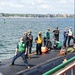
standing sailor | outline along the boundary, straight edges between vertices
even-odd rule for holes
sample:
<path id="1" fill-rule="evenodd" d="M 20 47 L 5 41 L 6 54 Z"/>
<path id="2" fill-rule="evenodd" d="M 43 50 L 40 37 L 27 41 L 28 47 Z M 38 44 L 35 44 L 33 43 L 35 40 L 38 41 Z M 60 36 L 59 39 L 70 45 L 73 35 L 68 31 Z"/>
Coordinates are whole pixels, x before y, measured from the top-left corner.
<path id="1" fill-rule="evenodd" d="M 37 36 L 35 40 L 36 44 L 36 52 L 37 56 L 39 53 L 41 55 L 42 54 L 41 50 L 43 38 L 42 40 L 42 33 L 40 31 L 38 34 L 38 38 Z"/>
<path id="2" fill-rule="evenodd" d="M 59 33 L 60 31 L 58 27 L 55 27 L 57 28 L 52 31 L 54 34 L 54 40 L 55 38 L 58 42 L 59 40 Z"/>
<path id="3" fill-rule="evenodd" d="M 33 37 L 31 29 L 29 32 L 28 38 L 29 36 L 29 45 L 28 43 L 29 47 L 28 45 L 29 53 L 30 55 L 32 53 L 32 49 Z"/>
<path id="4" fill-rule="evenodd" d="M 15 60 L 19 57 L 21 56 L 24 61 L 24 66 L 25 64 L 26 68 L 30 68 L 30 65 L 29 67 L 28 62 L 26 58 L 27 51 L 26 44 L 27 43 L 23 42 L 23 38 L 20 38 L 20 41 L 17 45 L 16 51 L 15 52 L 15 56 L 13 58 L 11 65 L 14 65 Z"/>
<path id="5" fill-rule="evenodd" d="M 29 37 L 27 32 L 24 32 L 23 40 L 26 44 L 27 52 L 27 58 L 28 56 L 28 51 L 29 41 Z"/>
<path id="6" fill-rule="evenodd" d="M 50 41 L 50 28 L 47 28 L 46 37 L 46 45 L 47 49 L 49 46 L 48 45 Z"/>
<path id="7" fill-rule="evenodd" d="M 64 33 L 64 40 L 63 44 L 66 49 L 66 44 L 68 37 L 68 28 L 65 28 Z"/>
<path id="8" fill-rule="evenodd" d="M 73 35 L 72 28 L 71 26 L 68 32 L 68 46 L 70 46 L 70 42 L 72 38 L 73 40 Z"/>

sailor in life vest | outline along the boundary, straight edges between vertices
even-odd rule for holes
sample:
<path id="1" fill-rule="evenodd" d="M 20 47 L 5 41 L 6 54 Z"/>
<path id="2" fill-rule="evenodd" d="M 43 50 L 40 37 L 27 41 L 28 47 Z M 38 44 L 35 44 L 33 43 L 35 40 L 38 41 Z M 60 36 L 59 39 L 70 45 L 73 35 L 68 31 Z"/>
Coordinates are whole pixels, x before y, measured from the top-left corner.
<path id="1" fill-rule="evenodd" d="M 42 33 L 40 31 L 38 34 L 38 38 L 37 36 L 35 40 L 36 44 L 36 52 L 37 56 L 39 53 L 41 55 L 42 54 L 41 50 L 43 38 L 42 37 Z"/>

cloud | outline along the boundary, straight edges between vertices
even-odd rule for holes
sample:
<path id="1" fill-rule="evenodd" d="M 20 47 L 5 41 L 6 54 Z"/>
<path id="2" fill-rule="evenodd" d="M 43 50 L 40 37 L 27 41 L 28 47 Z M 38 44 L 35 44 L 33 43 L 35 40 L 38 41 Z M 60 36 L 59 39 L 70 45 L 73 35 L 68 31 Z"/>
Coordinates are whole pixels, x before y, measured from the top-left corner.
<path id="1" fill-rule="evenodd" d="M 49 5 L 47 4 L 43 4 L 42 3 L 41 8 L 49 9 Z"/>
<path id="2" fill-rule="evenodd" d="M 15 12 L 18 13 L 16 12 L 21 13 L 58 13 L 60 12 L 65 13 L 63 12 L 72 13 L 74 10 L 74 0 L 67 0 L 69 1 L 65 0 L 17 0 L 19 1 L 15 0 L 0 0 L 0 11 L 3 12 L 10 12 L 8 13 L 13 12 L 11 13 Z M 12 8 L 12 12 L 11 10 Z"/>
<path id="3" fill-rule="evenodd" d="M 35 5 L 35 3 L 33 2 L 31 2 L 31 5 Z"/>
<path id="4" fill-rule="evenodd" d="M 2 1 L 0 4 L 0 6 L 4 7 L 8 6 L 6 7 L 10 7 L 13 8 L 11 7 L 18 8 L 22 8 L 24 6 L 22 4 L 11 2 L 6 2 Z"/>
<path id="5" fill-rule="evenodd" d="M 64 4 L 68 3 L 67 2 L 66 0 L 60 0 L 59 3 Z"/>
<path id="6" fill-rule="evenodd" d="M 38 3 L 43 3 L 45 1 L 43 0 L 35 0 L 37 4 Z"/>
<path id="7" fill-rule="evenodd" d="M 21 4 L 11 4 L 13 3 L 9 4 L 10 7 L 19 8 L 21 8 L 25 6 Z"/>

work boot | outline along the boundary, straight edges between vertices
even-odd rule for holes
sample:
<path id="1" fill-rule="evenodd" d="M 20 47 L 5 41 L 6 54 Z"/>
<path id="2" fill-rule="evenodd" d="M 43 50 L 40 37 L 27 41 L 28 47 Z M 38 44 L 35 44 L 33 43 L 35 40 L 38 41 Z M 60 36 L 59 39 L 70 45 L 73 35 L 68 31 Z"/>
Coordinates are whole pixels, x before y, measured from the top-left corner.
<path id="1" fill-rule="evenodd" d="M 11 66 L 12 66 L 15 64 L 13 63 L 8 64 Z"/>
<path id="2" fill-rule="evenodd" d="M 30 69 L 30 66 L 27 66 L 28 69 Z"/>

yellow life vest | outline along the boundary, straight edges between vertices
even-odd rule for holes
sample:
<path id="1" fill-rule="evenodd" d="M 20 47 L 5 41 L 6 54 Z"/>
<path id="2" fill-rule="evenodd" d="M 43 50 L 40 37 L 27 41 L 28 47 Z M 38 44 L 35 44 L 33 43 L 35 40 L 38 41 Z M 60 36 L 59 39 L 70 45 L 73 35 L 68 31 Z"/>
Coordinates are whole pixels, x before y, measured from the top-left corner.
<path id="1" fill-rule="evenodd" d="M 42 37 L 38 36 L 38 38 L 37 43 L 40 44 L 42 43 Z"/>

